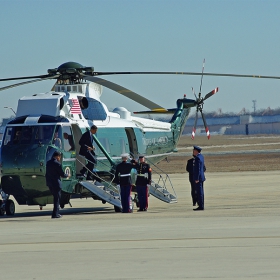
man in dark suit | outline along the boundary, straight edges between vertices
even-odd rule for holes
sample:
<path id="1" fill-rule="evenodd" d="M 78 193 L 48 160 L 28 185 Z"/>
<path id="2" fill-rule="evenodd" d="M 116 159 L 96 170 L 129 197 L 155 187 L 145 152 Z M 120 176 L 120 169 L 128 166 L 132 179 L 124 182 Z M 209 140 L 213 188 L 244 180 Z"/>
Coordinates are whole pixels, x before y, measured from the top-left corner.
<path id="1" fill-rule="evenodd" d="M 80 172 L 82 176 L 86 176 L 86 180 L 91 180 L 92 175 L 91 174 L 94 168 L 94 164 L 96 163 L 95 154 L 94 149 L 95 151 L 95 148 L 92 143 L 93 141 L 93 134 L 96 134 L 98 128 L 94 125 L 92 125 L 90 131 L 86 131 L 82 136 L 79 142 L 80 146 L 81 146 L 80 149 L 79 154 L 83 156 L 87 159 L 87 165 L 80 170 Z M 87 172 L 87 176 L 85 175 Z"/>
<path id="2" fill-rule="evenodd" d="M 204 169 L 204 158 L 201 152 L 202 149 L 198 146 L 194 146 L 193 153 L 194 158 L 193 165 L 193 180 L 195 184 L 196 197 L 197 199 L 198 208 L 192 210 L 196 211 L 203 210 L 204 210 L 204 195 L 203 184 L 205 180 Z"/>
<path id="3" fill-rule="evenodd" d="M 56 150 L 53 154 L 52 159 L 47 162 L 46 167 L 46 184 L 50 190 L 53 196 L 53 202 L 54 206 L 53 207 L 52 218 L 59 218 L 63 217 L 59 214 L 59 203 L 61 196 L 61 177 L 65 178 L 69 178 L 71 174 L 65 174 L 62 169 L 62 167 L 59 161 L 60 161 L 61 157 L 61 153 L 57 151 Z"/>

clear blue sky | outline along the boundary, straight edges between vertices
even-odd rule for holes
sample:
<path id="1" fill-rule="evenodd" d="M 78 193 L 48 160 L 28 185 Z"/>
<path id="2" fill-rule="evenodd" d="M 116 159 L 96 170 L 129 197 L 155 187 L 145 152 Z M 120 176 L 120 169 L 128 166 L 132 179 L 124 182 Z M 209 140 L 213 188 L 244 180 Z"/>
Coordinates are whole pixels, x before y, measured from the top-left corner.
<path id="1" fill-rule="evenodd" d="M 233 1 L 219 0 L 190 1 L 172 0 L 78 0 L 40 0 L 0 0 L 0 78 L 46 74 L 48 68 L 54 68 L 67 61 L 75 61 L 87 66 L 92 66 L 98 71 L 201 71 L 203 59 L 206 59 L 205 72 L 269 75 L 280 75 L 280 16 L 280 0 L 237 0 Z M 274 109 L 280 107 L 280 98 L 279 94 L 280 80 L 269 80 L 241 78 L 209 77 L 203 78 L 202 95 L 219 86 L 219 93 L 208 100 L 204 106 L 205 111 L 215 111 L 221 108 L 223 112 L 238 112 L 244 107 L 252 112 L 253 100 L 257 100 L 256 105 L 257 109 L 270 107 Z M 191 87 L 199 92 L 200 76 L 102 76 L 132 90 L 167 108 L 175 107 L 176 99 L 186 94 L 188 98 L 193 98 Z M 17 101 L 20 97 L 50 90 L 55 81 L 37 83 L 0 92 L 0 119 L 11 115 L 12 111 L 2 108 L 6 106 L 17 107 Z M 122 105 L 132 111 L 145 109 L 145 108 L 107 89 L 103 90 L 103 100 L 110 109 Z M 0 87 L 10 84 L 1 82 Z"/>

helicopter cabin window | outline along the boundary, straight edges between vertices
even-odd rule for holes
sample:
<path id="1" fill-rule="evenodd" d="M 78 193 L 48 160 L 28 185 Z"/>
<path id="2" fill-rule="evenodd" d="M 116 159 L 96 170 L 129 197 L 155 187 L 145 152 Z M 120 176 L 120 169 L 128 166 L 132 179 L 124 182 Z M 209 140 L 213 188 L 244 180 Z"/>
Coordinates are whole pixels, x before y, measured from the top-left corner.
<path id="1" fill-rule="evenodd" d="M 99 141 L 106 151 L 108 153 L 110 153 L 110 144 L 108 139 L 106 138 L 98 138 Z M 98 155 L 104 155 L 102 151 L 101 151 L 97 145 L 95 145 L 96 149 L 97 156 Z"/>
<path id="2" fill-rule="evenodd" d="M 89 101 L 88 99 L 88 108 L 82 110 L 84 115 L 87 119 L 96 120 L 105 120 L 107 117 L 106 111 L 104 109 L 103 104 L 98 101 L 94 99 L 90 99 Z"/>
<path id="3" fill-rule="evenodd" d="M 127 153 L 126 152 L 126 144 L 124 139 L 120 139 L 119 141 L 120 141 L 121 154 Z"/>
<path id="4" fill-rule="evenodd" d="M 73 137 L 71 128 L 69 127 L 71 126 L 63 126 L 62 133 L 63 131 L 63 147 L 65 151 L 75 151 L 75 146 Z"/>

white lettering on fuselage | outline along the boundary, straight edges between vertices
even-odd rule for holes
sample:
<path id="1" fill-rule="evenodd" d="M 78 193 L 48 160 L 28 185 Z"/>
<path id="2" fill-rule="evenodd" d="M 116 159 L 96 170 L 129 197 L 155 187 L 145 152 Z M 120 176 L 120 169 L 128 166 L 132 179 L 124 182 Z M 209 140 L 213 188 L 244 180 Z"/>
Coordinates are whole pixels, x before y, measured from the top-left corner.
<path id="1" fill-rule="evenodd" d="M 142 140 L 144 145 L 148 146 L 149 145 L 166 145 L 168 142 L 168 137 L 166 136 L 162 136 L 164 137 L 154 138 L 148 138 L 150 139 L 143 138 Z"/>

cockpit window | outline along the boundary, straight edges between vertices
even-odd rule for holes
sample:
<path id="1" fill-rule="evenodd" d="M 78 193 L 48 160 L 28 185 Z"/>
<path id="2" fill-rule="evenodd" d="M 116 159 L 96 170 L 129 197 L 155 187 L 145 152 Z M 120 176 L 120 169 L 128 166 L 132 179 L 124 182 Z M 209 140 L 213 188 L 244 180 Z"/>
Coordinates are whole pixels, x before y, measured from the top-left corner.
<path id="1" fill-rule="evenodd" d="M 55 125 L 43 125 L 41 126 L 19 126 L 7 127 L 6 130 L 4 138 L 3 145 L 35 144 L 52 144 L 53 137 Z"/>

